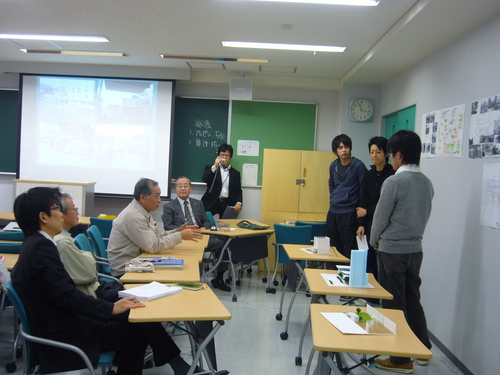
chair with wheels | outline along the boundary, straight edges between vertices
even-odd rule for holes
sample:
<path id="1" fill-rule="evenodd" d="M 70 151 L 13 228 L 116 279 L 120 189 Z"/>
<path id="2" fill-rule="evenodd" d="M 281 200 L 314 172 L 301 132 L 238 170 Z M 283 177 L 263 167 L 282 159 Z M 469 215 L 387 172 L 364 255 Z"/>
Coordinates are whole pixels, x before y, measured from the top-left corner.
<path id="1" fill-rule="evenodd" d="M 206 214 L 210 222 L 211 227 L 216 226 L 216 223 L 213 215 L 212 212 L 208 211 L 206 211 Z"/>
<path id="2" fill-rule="evenodd" d="M 0 240 L 5 241 L 24 241 L 25 237 L 23 232 L 21 231 L 9 232 L 11 231 L 0 231 Z"/>
<path id="3" fill-rule="evenodd" d="M 91 225 L 86 231 L 91 243 L 94 257 L 98 262 L 98 272 L 105 274 L 111 274 L 106 247 L 101 233 L 99 229 L 96 225 Z"/>
<path id="4" fill-rule="evenodd" d="M 97 375 L 87 355 L 78 347 L 68 344 L 31 335 L 31 331 L 24 306 L 20 298 L 14 289 L 11 280 L 4 287 L 7 293 L 7 296 L 13 305 L 17 316 L 21 323 L 19 330 L 20 335 L 24 340 L 26 349 L 24 359 L 24 374 L 33 374 L 37 368 L 29 368 L 31 347 L 31 341 L 42 345 L 48 345 L 69 350 L 79 355 L 85 363 L 88 370 L 91 375 Z M 111 368 L 115 352 L 106 352 L 101 354 L 99 359 L 98 366 L 102 368 L 102 374 L 106 375 L 106 369 L 109 368 L 108 375 L 110 375 L 115 372 Z"/>
<path id="5" fill-rule="evenodd" d="M 103 241 L 107 249 L 107 247 L 109 238 L 112 227 L 113 219 L 106 219 L 95 217 L 91 217 L 90 220 L 90 224 L 98 227 L 103 239 Z"/>
<path id="6" fill-rule="evenodd" d="M 16 243 L 10 243 L 0 242 L 0 253 L 15 254 L 19 254 L 22 244 L 22 242 Z"/>
<path id="7" fill-rule="evenodd" d="M 310 222 L 296 221 L 294 226 L 301 226 L 308 225 L 312 227 L 311 236 L 311 237 L 313 241 L 314 237 L 321 236 L 325 236 L 327 235 L 326 230 L 326 222 Z"/>

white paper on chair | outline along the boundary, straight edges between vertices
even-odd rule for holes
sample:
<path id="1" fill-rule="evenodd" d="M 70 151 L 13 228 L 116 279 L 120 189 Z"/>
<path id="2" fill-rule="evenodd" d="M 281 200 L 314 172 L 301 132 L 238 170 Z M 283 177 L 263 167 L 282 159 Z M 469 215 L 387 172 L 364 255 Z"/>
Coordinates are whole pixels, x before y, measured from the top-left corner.
<path id="1" fill-rule="evenodd" d="M 331 286 L 342 287 L 349 287 L 349 285 L 344 282 L 340 281 L 336 274 L 332 274 L 322 273 L 321 275 L 324 279 L 327 285 Z M 373 288 L 375 287 L 368 283 L 367 285 L 361 287 L 364 288 Z"/>
<path id="2" fill-rule="evenodd" d="M 137 297 L 138 300 L 143 301 L 149 301 L 169 295 L 176 294 L 182 292 L 182 287 L 170 286 L 165 285 L 157 282 L 151 282 L 151 283 L 137 287 L 132 288 L 125 290 L 119 291 L 119 297 L 127 297 L 132 296 Z"/>

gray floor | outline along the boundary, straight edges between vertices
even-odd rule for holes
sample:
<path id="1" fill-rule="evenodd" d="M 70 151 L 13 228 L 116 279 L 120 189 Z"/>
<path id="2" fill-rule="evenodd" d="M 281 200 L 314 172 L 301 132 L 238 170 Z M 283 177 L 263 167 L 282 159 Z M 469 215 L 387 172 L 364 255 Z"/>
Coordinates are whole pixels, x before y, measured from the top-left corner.
<path id="1" fill-rule="evenodd" d="M 232 320 L 226 322 L 217 334 L 216 338 L 217 356 L 219 369 L 227 369 L 234 375 L 305 375 L 307 359 L 311 348 L 310 330 L 308 331 L 302 355 L 304 365 L 300 366 L 295 365 L 301 329 L 307 314 L 310 299 L 302 294 L 296 297 L 288 331 L 289 337 L 286 341 L 280 339 L 280 333 L 284 330 L 285 320 L 277 321 L 275 317 L 278 312 L 282 286 L 276 294 L 266 294 L 261 275 L 257 275 L 255 269 L 251 277 L 244 275 L 241 286 L 237 287 L 238 301 L 232 303 L 232 293 L 215 290 L 221 300 L 232 314 Z M 12 340 L 12 308 L 7 308 L 0 324 L 0 373 L 6 373 L 4 366 L 10 361 Z M 427 366 L 414 365 L 414 374 L 420 375 L 429 374 L 462 374 L 439 349 L 433 347 L 434 357 Z M 185 337 L 176 337 L 176 341 L 181 348 L 185 359 L 190 362 L 190 349 L 188 341 Z M 167 366 L 145 370 L 145 375 L 173 375 L 172 370 Z M 370 374 L 366 370 L 359 368 L 352 371 L 353 374 Z M 22 374 L 22 360 L 19 359 L 16 375 Z M 288 292 L 285 301 L 287 306 L 292 293 Z M 384 371 L 373 369 L 375 373 L 390 374 Z M 333 296 L 329 303 L 340 303 Z"/>

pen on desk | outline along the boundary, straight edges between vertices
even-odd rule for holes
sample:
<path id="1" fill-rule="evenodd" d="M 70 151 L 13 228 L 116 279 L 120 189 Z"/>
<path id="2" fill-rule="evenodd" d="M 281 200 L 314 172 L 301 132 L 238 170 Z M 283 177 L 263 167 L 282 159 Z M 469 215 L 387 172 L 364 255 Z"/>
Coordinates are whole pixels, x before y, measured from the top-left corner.
<path id="1" fill-rule="evenodd" d="M 134 300 L 133 299 L 133 303 L 140 303 L 140 300 L 136 300 L 138 299 Z"/>
<path id="2" fill-rule="evenodd" d="M 332 286 L 333 284 L 332 280 L 328 279 L 329 282 Z"/>

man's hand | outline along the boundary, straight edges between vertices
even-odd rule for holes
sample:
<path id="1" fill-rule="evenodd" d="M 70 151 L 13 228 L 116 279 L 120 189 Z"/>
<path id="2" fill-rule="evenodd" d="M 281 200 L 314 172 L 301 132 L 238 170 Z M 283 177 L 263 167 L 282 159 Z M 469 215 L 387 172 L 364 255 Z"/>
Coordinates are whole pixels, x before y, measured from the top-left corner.
<path id="1" fill-rule="evenodd" d="M 114 306 L 112 311 L 112 315 L 117 315 L 134 308 L 142 307 L 146 306 L 144 304 L 138 301 L 136 297 L 126 297 L 121 299 L 114 303 Z"/>
<path id="2" fill-rule="evenodd" d="M 356 208 L 357 218 L 359 218 L 363 217 L 367 215 L 367 213 L 366 209 L 361 207 L 358 207 Z"/>
<path id="3" fill-rule="evenodd" d="M 365 235 L 365 228 L 363 226 L 359 226 L 357 231 L 356 234 L 360 239 Z"/>
<path id="4" fill-rule="evenodd" d="M 186 229 L 180 230 L 181 235 L 183 240 L 191 240 L 198 243 L 198 239 L 202 239 L 204 237 L 201 233 L 201 229 L 197 227 L 193 226 L 189 226 L 188 228 L 186 224 Z M 178 229 L 178 230 L 185 226 L 183 224 L 183 226 Z"/>
<path id="5" fill-rule="evenodd" d="M 233 209 L 234 212 L 238 212 L 240 211 L 242 207 L 241 203 L 236 203 Z"/>
<path id="6" fill-rule="evenodd" d="M 220 159 L 221 159 L 218 155 L 214 162 L 214 167 L 217 168 L 220 164 Z"/>

